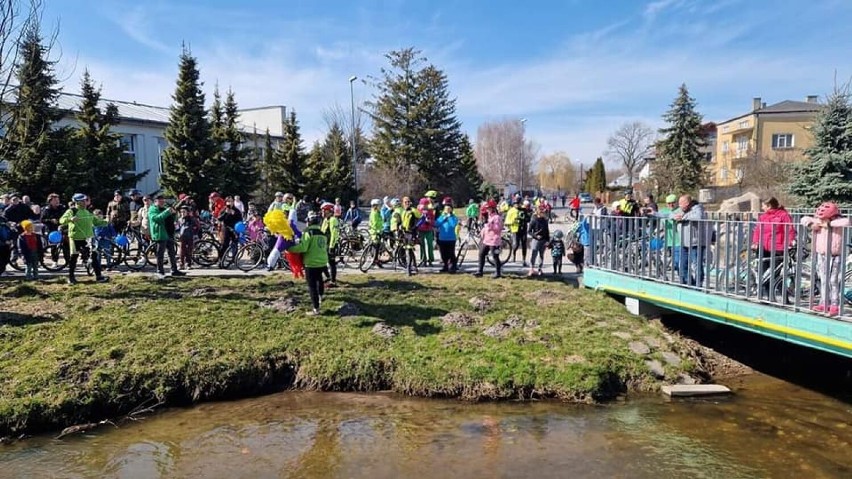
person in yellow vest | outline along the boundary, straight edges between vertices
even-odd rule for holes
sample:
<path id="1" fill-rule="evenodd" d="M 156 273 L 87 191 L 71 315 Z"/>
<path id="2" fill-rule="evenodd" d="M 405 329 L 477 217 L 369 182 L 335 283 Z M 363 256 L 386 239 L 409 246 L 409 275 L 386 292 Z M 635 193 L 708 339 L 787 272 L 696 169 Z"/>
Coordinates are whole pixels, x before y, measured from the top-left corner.
<path id="1" fill-rule="evenodd" d="M 328 276 L 329 281 L 327 287 L 337 287 L 337 265 L 338 249 L 340 234 L 340 224 L 339 220 L 334 214 L 334 204 L 325 201 L 321 206 L 322 218 L 321 232 L 327 236 L 328 242 L 328 267 L 329 271 Z"/>

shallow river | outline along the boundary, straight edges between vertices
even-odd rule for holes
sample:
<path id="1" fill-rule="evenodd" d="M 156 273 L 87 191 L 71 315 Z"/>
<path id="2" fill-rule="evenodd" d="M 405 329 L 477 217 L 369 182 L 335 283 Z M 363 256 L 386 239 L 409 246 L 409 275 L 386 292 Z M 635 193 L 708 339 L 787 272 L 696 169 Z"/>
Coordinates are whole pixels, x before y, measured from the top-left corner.
<path id="1" fill-rule="evenodd" d="M 598 406 L 579 406 L 548 402 L 532 404 L 468 404 L 451 401 L 410 399 L 381 394 L 364 395 L 354 394 L 289 392 L 259 398 L 169 410 L 117 429 L 108 426 L 89 434 L 57 440 L 50 437 L 38 437 L 0 448 L 0 477 L 112 477 L 119 478 L 184 477 L 224 478 L 303 477 L 325 478 L 484 477 L 720 477 L 852 477 L 852 407 L 848 398 L 837 400 L 776 379 L 757 375 L 727 383 L 737 391 L 731 399 L 674 401 L 655 396 Z"/>

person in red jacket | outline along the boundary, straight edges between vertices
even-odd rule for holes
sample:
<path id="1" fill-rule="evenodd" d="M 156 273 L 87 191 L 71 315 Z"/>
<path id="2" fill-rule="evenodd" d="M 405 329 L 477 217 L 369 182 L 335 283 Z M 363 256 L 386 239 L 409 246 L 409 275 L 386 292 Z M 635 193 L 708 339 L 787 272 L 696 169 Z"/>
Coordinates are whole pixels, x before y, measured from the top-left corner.
<path id="1" fill-rule="evenodd" d="M 570 215 L 574 220 L 578 220 L 580 212 L 581 206 L 581 201 L 578 194 L 575 195 L 570 202 L 569 206 L 570 210 Z"/>
<path id="2" fill-rule="evenodd" d="M 763 212 L 759 217 L 752 235 L 751 247 L 758 255 L 762 259 L 759 264 L 759 283 L 768 293 L 768 288 L 775 283 L 775 273 L 771 274 L 769 278 L 765 278 L 767 269 L 777 273 L 782 266 L 787 250 L 794 244 L 796 237 L 796 230 L 791 216 L 784 207 L 780 205 L 776 198 L 772 197 L 762 202 L 761 208 Z"/>

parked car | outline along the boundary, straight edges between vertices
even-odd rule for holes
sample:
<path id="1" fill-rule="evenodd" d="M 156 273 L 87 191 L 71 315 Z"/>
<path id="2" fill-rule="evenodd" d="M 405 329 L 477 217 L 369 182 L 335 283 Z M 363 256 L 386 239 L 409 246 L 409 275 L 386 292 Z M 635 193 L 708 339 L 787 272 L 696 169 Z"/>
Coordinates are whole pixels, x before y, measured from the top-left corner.
<path id="1" fill-rule="evenodd" d="M 591 203 L 593 202 L 593 198 L 591 194 L 587 192 L 583 192 L 579 194 L 579 197 L 581 201 L 581 203 Z"/>

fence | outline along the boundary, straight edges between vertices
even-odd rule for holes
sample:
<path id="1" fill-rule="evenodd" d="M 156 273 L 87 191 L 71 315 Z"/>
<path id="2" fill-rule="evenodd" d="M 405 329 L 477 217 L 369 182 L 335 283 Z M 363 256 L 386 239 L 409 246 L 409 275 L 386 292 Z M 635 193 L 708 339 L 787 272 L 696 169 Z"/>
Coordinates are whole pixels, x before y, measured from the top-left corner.
<path id="1" fill-rule="evenodd" d="M 603 216 L 589 218 L 589 244 L 586 257 L 587 267 L 609 271 L 638 278 L 700 290 L 707 293 L 734 297 L 791 309 L 834 316 L 841 320 L 852 321 L 852 257 L 849 253 L 852 228 L 837 222 L 817 235 L 797 217 L 796 223 L 768 223 L 736 218 L 720 218 L 686 221 L 663 217 L 639 218 Z"/>

